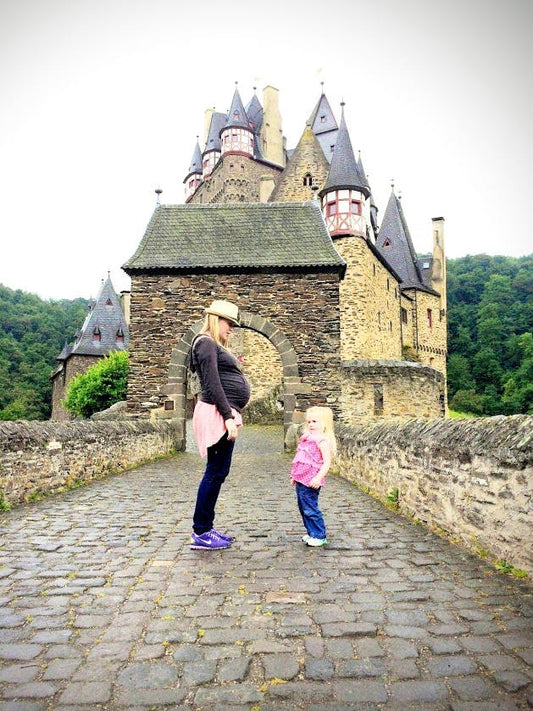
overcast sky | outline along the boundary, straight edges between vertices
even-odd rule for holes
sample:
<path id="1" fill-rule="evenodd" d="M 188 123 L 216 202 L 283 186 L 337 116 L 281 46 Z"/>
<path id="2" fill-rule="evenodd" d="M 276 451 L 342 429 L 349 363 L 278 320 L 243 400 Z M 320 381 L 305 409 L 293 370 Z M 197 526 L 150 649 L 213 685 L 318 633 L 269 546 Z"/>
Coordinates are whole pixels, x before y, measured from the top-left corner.
<path id="1" fill-rule="evenodd" d="M 267 83 L 279 89 L 283 128 L 288 147 L 295 147 L 321 91 L 321 84 L 338 119 L 342 100 L 353 146 L 360 150 L 382 218 L 393 178 L 418 252 L 431 250 L 431 217 L 445 216 L 448 257 L 482 253 L 520 256 L 533 252 L 530 221 L 526 221 L 532 196 L 533 148 L 532 50 L 533 4 L 530 0 L 337 0 L 272 0 L 268 3 L 159 0 L 0 0 L 0 284 L 53 299 L 95 296 L 109 270 L 116 291 L 129 288 L 129 279 L 119 268 L 135 251 L 156 204 L 155 188 L 163 188 L 162 203 L 183 203 L 183 185 L 197 136 L 203 133 L 204 109 L 214 106 L 221 112 L 229 108 L 236 80 L 245 105 L 257 85 L 259 99 Z"/>

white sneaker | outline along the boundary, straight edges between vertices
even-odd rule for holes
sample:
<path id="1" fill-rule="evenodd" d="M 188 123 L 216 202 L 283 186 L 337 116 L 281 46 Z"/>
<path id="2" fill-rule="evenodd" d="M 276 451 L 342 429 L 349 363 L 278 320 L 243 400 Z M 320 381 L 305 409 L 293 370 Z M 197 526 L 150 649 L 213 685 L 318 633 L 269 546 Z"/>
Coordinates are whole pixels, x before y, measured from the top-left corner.
<path id="1" fill-rule="evenodd" d="M 307 534 L 306 534 L 302 536 L 301 539 L 304 543 L 307 543 L 310 539 L 311 537 Z"/>
<path id="2" fill-rule="evenodd" d="M 327 540 L 326 538 L 322 539 L 310 537 L 308 537 L 306 543 L 309 546 L 316 547 L 323 546 L 327 544 Z"/>

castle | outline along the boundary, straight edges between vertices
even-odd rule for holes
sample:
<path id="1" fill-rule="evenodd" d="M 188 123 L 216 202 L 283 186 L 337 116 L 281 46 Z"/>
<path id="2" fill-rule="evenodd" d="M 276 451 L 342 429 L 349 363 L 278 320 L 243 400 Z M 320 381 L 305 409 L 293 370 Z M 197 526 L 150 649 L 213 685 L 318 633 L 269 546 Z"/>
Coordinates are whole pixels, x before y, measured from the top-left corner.
<path id="1" fill-rule="evenodd" d="M 446 328 L 446 283 L 443 218 L 433 218 L 433 255 L 417 258 L 400 200 L 393 191 L 381 221 L 360 156 L 355 156 L 342 106 L 339 124 L 322 92 L 293 151 L 286 149 L 276 88 L 265 87 L 262 105 L 255 93 L 245 107 L 236 87 L 228 114 L 207 110 L 202 145 L 197 141 L 185 180 L 185 204 L 157 206 L 137 251 L 122 267 L 132 278 L 130 378 L 127 407 L 137 417 L 161 409 L 169 416 L 182 417 L 186 395 L 186 358 L 193 335 L 201 326 L 203 308 L 215 297 L 235 301 L 243 313 L 241 339 L 237 344 L 252 382 L 259 390 L 281 385 L 285 425 L 310 402 L 329 402 L 342 419 L 373 416 L 437 416 L 445 414 Z"/>

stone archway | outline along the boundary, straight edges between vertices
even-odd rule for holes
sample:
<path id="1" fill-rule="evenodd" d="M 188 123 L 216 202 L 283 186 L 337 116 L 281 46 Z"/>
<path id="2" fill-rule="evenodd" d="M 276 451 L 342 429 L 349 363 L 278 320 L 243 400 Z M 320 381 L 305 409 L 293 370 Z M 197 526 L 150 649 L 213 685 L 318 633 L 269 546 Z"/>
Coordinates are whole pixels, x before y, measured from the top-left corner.
<path id="1" fill-rule="evenodd" d="M 273 324 L 259 315 L 246 311 L 240 311 L 241 328 L 252 330 L 268 339 L 276 349 L 281 359 L 282 372 L 283 422 L 285 436 L 293 421 L 293 417 L 297 402 L 296 395 L 311 392 L 310 386 L 302 382 L 298 372 L 298 358 L 294 348 L 284 333 Z M 165 410 L 174 410 L 173 416 L 176 420 L 182 436 L 184 450 L 186 445 L 187 365 L 188 357 L 194 337 L 200 332 L 203 324 L 203 320 L 195 323 L 184 333 L 171 354 L 166 392 L 167 400 L 165 404 Z"/>

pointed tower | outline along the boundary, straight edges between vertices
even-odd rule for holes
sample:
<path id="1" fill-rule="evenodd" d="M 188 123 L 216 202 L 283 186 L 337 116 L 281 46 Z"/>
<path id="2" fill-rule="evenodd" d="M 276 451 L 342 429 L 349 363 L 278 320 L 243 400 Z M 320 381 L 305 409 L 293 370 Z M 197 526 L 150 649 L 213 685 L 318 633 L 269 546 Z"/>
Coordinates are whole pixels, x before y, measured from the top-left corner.
<path id="1" fill-rule="evenodd" d="M 253 156 L 253 150 L 254 138 L 253 129 L 247 115 L 237 88 L 236 87 L 231 106 L 226 123 L 220 133 L 221 145 L 221 157 L 230 154 L 239 154 L 251 157 Z"/>
<path id="2" fill-rule="evenodd" d="M 56 360 L 59 364 L 51 376 L 52 386 L 52 420 L 68 420 L 74 417 L 62 405 L 69 383 L 76 374 L 84 372 L 101 358 L 113 351 L 128 349 L 130 335 L 127 321 L 122 310 L 120 300 L 115 292 L 109 276 L 102 283 L 96 300 L 91 300 L 83 326 L 77 333 L 74 343 L 66 344 Z"/>
<path id="3" fill-rule="evenodd" d="M 210 117 L 204 152 L 202 156 L 202 176 L 204 180 L 209 178 L 221 155 L 221 147 L 220 134 L 226 123 L 227 117 L 225 114 L 209 110 Z"/>
<path id="4" fill-rule="evenodd" d="M 314 133 L 317 137 L 327 160 L 331 162 L 337 138 L 338 126 L 335 117 L 328 101 L 323 91 L 307 122 L 311 127 Z"/>
<path id="5" fill-rule="evenodd" d="M 376 244 L 377 249 L 387 262 L 401 278 L 401 288 L 426 288 L 421 269 L 402 207 L 401 202 L 392 189 L 390 197 L 386 208 Z"/>
<path id="6" fill-rule="evenodd" d="M 202 156 L 197 136 L 196 145 L 192 156 L 188 174 L 183 181 L 185 185 L 185 201 L 187 202 L 193 194 L 202 181 Z"/>
<path id="7" fill-rule="evenodd" d="M 324 217 L 330 233 L 332 237 L 355 235 L 366 237 L 367 233 L 367 219 L 369 212 L 366 206 L 366 201 L 370 195 L 370 191 L 366 177 L 361 171 L 354 154 L 344 115 L 344 104 L 342 104 L 342 115 L 336 143 L 327 180 L 319 194 L 321 198 Z"/>

